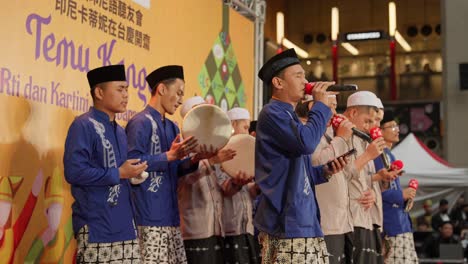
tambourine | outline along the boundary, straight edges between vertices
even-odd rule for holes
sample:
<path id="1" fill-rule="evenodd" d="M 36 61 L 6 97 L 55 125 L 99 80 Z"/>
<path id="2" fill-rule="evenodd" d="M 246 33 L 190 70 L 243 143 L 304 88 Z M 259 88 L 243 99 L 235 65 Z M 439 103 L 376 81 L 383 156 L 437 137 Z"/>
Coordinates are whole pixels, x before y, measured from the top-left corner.
<path id="1" fill-rule="evenodd" d="M 204 105 L 199 105 L 191 109 L 186 115 L 183 121 L 181 131 L 182 129 L 182 137 L 185 138 L 192 136 L 197 140 L 199 146 L 205 145 L 209 149 L 211 145 L 215 149 L 221 149 L 227 144 L 232 133 L 232 129 L 231 122 L 225 112 L 219 107 L 215 105 L 203 104 Z M 200 147 L 197 147 L 196 151 L 199 153 Z"/>
<path id="2" fill-rule="evenodd" d="M 233 177 L 237 174 L 239 170 L 246 172 L 246 174 L 250 176 L 254 176 L 255 168 L 255 138 L 247 134 L 239 134 L 231 137 L 229 141 L 225 147 L 236 151 L 236 156 L 231 160 L 222 163 L 222 168 L 229 176 Z"/>

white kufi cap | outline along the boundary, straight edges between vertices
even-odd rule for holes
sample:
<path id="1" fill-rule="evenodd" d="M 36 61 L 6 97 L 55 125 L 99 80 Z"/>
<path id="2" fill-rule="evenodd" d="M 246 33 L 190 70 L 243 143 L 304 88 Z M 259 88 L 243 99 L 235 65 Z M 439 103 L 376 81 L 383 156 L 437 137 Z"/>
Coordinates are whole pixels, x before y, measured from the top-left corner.
<path id="1" fill-rule="evenodd" d="M 250 114 L 248 110 L 244 108 L 235 107 L 228 111 L 227 114 L 230 120 L 232 121 L 237 120 L 241 120 L 245 119 L 250 120 Z"/>
<path id="2" fill-rule="evenodd" d="M 347 100 L 347 107 L 358 106 L 373 106 L 378 108 L 379 106 L 378 99 L 375 94 L 369 91 L 359 91 L 350 95 Z"/>
<path id="3" fill-rule="evenodd" d="M 202 97 L 198 96 L 194 96 L 194 97 L 187 99 L 182 105 L 180 112 L 180 113 L 183 119 L 189 110 L 190 111 L 194 106 L 201 104 L 205 104 L 206 102 Z"/>
<path id="4" fill-rule="evenodd" d="M 376 106 L 380 109 L 384 109 L 383 103 L 382 102 L 380 98 L 377 98 L 377 102 L 378 106 Z"/>

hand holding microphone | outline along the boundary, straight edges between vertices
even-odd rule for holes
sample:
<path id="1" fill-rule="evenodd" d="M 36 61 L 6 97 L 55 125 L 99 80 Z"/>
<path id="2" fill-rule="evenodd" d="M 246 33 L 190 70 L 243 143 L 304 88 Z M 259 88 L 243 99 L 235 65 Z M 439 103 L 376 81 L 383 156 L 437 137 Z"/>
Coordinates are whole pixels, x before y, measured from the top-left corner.
<path id="1" fill-rule="evenodd" d="M 381 129 L 379 127 L 375 127 L 371 129 L 370 130 L 370 136 L 372 140 L 374 140 L 378 138 L 383 137 L 383 135 Z"/>
<path id="2" fill-rule="evenodd" d="M 403 198 L 408 201 L 407 202 L 405 209 L 405 212 L 409 212 L 413 206 L 413 204 L 417 189 L 419 184 L 417 180 L 415 179 L 411 179 L 409 182 L 409 187 L 403 190 Z"/>
<path id="3" fill-rule="evenodd" d="M 388 171 L 399 171 L 398 176 L 401 176 L 404 172 L 404 170 L 402 170 L 404 166 L 404 163 L 400 160 L 395 160 L 390 166 L 390 170 Z"/>
<path id="4" fill-rule="evenodd" d="M 397 171 L 403 169 L 404 165 L 404 163 L 400 160 L 395 160 L 390 166 L 390 170 L 388 171 Z"/>
<path id="5" fill-rule="evenodd" d="M 354 125 L 348 120 L 343 116 L 339 114 L 333 116 L 331 120 L 331 124 L 335 132 L 335 136 L 341 137 L 346 141 L 350 139 L 353 133 L 353 131 Z"/>
<path id="6" fill-rule="evenodd" d="M 343 121 L 347 119 L 346 118 L 340 115 L 337 115 L 333 116 L 331 123 L 333 127 L 334 130 L 337 131 Z M 372 142 L 372 140 L 369 135 L 368 135 L 364 132 L 363 132 L 358 129 L 354 127 L 351 128 L 353 134 L 370 143 Z"/>
<path id="7" fill-rule="evenodd" d="M 373 141 L 379 138 L 382 138 L 382 132 L 380 128 L 379 127 L 375 127 L 370 130 L 370 136 Z M 390 163 L 386 154 L 384 153 L 386 152 L 382 152 L 380 155 L 385 168 L 388 169 L 390 169 Z"/>
<path id="8" fill-rule="evenodd" d="M 327 93 L 327 89 L 335 84 L 334 82 L 318 82 L 314 83 L 309 83 L 305 84 L 304 90 L 304 94 L 308 94 L 313 96 L 315 102 L 319 101 L 327 105 L 328 105 L 328 97 L 329 93 Z"/>
<path id="9" fill-rule="evenodd" d="M 396 179 L 401 173 L 401 171 L 400 171 L 403 167 L 404 166 L 402 161 L 400 160 L 396 160 L 391 164 L 389 169 L 387 170 L 385 170 L 383 169 L 378 172 L 380 175 L 382 180 L 389 182 L 390 182 Z"/>

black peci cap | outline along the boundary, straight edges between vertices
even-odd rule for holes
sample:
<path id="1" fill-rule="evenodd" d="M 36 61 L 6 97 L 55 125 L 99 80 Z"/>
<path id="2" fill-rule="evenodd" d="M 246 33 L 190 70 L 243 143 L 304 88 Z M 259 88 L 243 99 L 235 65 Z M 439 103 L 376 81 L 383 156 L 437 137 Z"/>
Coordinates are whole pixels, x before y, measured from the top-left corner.
<path id="1" fill-rule="evenodd" d="M 146 78 L 146 80 L 152 90 L 154 89 L 156 85 L 162 81 L 169 79 L 178 78 L 184 80 L 184 76 L 183 67 L 178 65 L 167 65 L 169 66 L 164 66 L 157 69 L 150 73 Z"/>
<path id="2" fill-rule="evenodd" d="M 301 64 L 294 49 L 289 49 L 276 55 L 271 58 L 263 65 L 258 74 L 258 77 L 265 83 L 269 83 L 277 73 L 284 69 L 288 67 L 297 64 Z"/>
<path id="3" fill-rule="evenodd" d="M 106 66 L 97 68 L 92 70 L 87 73 L 87 78 L 91 89 L 96 85 L 100 83 L 115 81 L 126 81 L 125 65 L 111 65 L 110 66 Z"/>

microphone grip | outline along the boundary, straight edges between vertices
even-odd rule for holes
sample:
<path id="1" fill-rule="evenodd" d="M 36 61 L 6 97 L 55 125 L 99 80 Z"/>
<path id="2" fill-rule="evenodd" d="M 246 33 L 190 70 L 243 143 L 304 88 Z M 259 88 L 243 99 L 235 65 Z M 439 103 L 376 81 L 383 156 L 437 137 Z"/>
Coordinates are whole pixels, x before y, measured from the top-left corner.
<path id="1" fill-rule="evenodd" d="M 386 154 L 385 153 L 384 151 L 381 155 L 380 154 L 384 167 L 388 170 L 389 170 L 391 165 L 389 160 Z"/>
<path id="2" fill-rule="evenodd" d="M 373 142 L 372 141 L 371 137 L 367 134 L 353 127 L 352 129 L 353 133 L 353 134 L 366 141 L 369 143 Z"/>
<path id="3" fill-rule="evenodd" d="M 343 85 L 337 84 L 333 85 L 332 85 L 327 88 L 327 91 L 335 92 L 350 91 L 354 91 L 358 90 L 358 86 L 355 84 L 345 84 Z M 314 87 L 315 85 L 315 83 L 307 83 L 305 86 L 305 91 L 304 89 L 305 94 L 311 95 Z"/>
<path id="4" fill-rule="evenodd" d="M 406 213 L 410 211 L 412 207 L 414 201 L 412 200 L 414 199 L 408 199 L 407 204 L 406 202 L 406 206 L 404 212 L 406 212 Z"/>
<path id="5" fill-rule="evenodd" d="M 339 92 L 344 91 L 354 91 L 358 90 L 358 86 L 354 84 L 347 84 L 343 85 L 335 84 L 336 85 L 331 85 L 331 86 L 327 88 L 327 91 Z"/>

